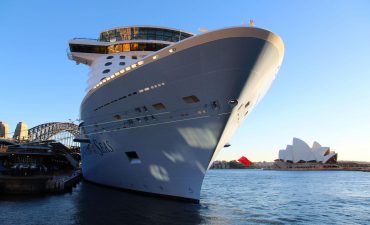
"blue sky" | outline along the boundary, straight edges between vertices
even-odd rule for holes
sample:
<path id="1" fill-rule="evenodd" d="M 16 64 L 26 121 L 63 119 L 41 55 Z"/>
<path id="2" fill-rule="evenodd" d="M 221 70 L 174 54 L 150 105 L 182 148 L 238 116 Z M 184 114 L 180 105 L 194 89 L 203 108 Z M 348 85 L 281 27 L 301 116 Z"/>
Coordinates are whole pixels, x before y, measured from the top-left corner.
<path id="1" fill-rule="evenodd" d="M 26 121 L 30 127 L 46 122 L 55 121 L 65 121 L 78 118 L 80 102 L 84 95 L 88 69 L 84 65 L 76 66 L 74 62 L 67 59 L 66 52 L 69 39 L 76 37 L 97 38 L 100 31 L 114 27 L 128 25 L 157 25 L 178 28 L 198 33 L 198 28 L 204 27 L 210 30 L 231 26 L 247 24 L 250 19 L 254 20 L 256 26 L 271 30 L 280 35 L 285 43 L 285 57 L 280 71 L 271 89 L 230 141 L 232 146 L 223 150 L 218 158 L 230 160 L 245 155 L 253 161 L 272 160 L 276 158 L 279 151 L 292 141 L 292 137 L 298 137 L 311 144 L 315 140 L 339 153 L 339 160 L 355 160 L 370 161 L 370 1 L 342 1 L 338 0 L 296 1 L 230 1 L 84 1 L 29 1 L 1 0 L 0 5 L 0 40 L 2 44 L 0 54 L 1 76 L 0 94 L 2 101 L 0 112 L 0 121 L 9 122 L 11 132 L 18 121 Z"/>

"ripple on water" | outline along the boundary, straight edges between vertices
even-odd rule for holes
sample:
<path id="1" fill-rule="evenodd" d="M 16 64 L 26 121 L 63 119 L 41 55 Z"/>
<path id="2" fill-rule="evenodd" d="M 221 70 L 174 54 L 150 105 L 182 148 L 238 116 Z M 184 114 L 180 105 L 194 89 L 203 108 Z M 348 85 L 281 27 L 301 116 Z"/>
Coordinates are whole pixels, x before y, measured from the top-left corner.
<path id="1" fill-rule="evenodd" d="M 200 204 L 191 204 L 160 199 L 131 194 L 113 189 L 98 186 L 83 182 L 71 193 L 53 196 L 24 197 L 0 196 L 0 211 L 1 225 L 60 224 L 86 224 L 90 225 L 99 224 L 230 224 L 370 224 L 370 173 L 331 171 L 274 171 L 252 170 L 211 170 L 207 174 L 203 185 Z"/>

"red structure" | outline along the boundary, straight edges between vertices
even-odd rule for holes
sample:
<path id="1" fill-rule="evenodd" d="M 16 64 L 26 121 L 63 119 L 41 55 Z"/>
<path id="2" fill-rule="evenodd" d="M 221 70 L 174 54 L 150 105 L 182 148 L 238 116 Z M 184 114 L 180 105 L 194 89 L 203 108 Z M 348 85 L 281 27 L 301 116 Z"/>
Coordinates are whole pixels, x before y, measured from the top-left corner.
<path id="1" fill-rule="evenodd" d="M 248 167 L 252 166 L 251 165 L 251 161 L 246 158 L 247 157 L 242 156 L 238 161 Z"/>

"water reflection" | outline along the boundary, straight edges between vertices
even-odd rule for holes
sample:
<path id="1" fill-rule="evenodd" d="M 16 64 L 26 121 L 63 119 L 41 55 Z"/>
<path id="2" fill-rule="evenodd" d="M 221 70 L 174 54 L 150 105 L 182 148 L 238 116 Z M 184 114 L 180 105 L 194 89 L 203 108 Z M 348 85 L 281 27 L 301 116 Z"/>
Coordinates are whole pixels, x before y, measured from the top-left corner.
<path id="1" fill-rule="evenodd" d="M 87 224 L 91 225 L 96 224 L 174 224 L 178 223 L 185 224 L 199 224 L 204 223 L 199 215 L 200 205 L 180 202 L 139 195 L 126 192 L 114 189 L 99 186 L 85 182 L 83 182 L 76 191 L 77 199 L 76 203 L 75 224 Z"/>
<path id="2" fill-rule="evenodd" d="M 4 196 L 0 195 L 0 225 L 44 225 L 55 224 L 61 225 L 130 224 L 218 224 L 222 225 L 267 224 L 369 224 L 370 218 L 370 173 L 343 171 L 278 171 L 256 170 L 209 170 L 203 183 L 200 204 L 192 204 L 156 198 L 129 193 L 120 190 L 98 186 L 85 182 L 80 183 L 71 193 L 56 195 L 34 196 Z"/>

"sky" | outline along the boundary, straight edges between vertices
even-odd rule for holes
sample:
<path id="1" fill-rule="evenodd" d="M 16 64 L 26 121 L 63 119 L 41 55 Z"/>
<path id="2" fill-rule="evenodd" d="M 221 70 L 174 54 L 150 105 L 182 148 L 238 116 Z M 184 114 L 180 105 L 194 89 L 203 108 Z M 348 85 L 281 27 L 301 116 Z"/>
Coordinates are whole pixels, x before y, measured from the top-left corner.
<path id="1" fill-rule="evenodd" d="M 272 161 L 278 157 L 278 150 L 283 149 L 292 142 L 294 136 L 306 141 L 310 146 L 314 140 L 336 152 L 339 160 L 349 160 L 370 161 L 370 1 L 313 0 L 271 1 L 267 0 L 249 1 L 245 0 L 235 1 L 201 1 L 197 0 L 177 1 L 92 1 L 78 1 L 74 0 L 52 1 L 0 0 L 0 81 L 0 94 L 1 98 L 0 121 L 6 121 L 13 132 L 18 121 L 25 121 L 29 128 L 45 122 L 76 120 L 79 116 L 79 106 L 85 92 L 88 68 L 82 65 L 78 66 L 67 58 L 68 40 L 76 37 L 97 38 L 100 31 L 114 27 L 134 25 L 151 25 L 171 27 L 199 33 L 198 29 L 202 27 L 210 30 L 233 26 L 243 26 L 253 19 L 256 26 L 270 30 L 281 36 L 285 44 L 285 56 L 280 70 L 270 90 L 237 131 L 230 142 L 231 146 L 222 150 L 217 159 L 232 160 L 244 155 L 253 161 Z"/>

